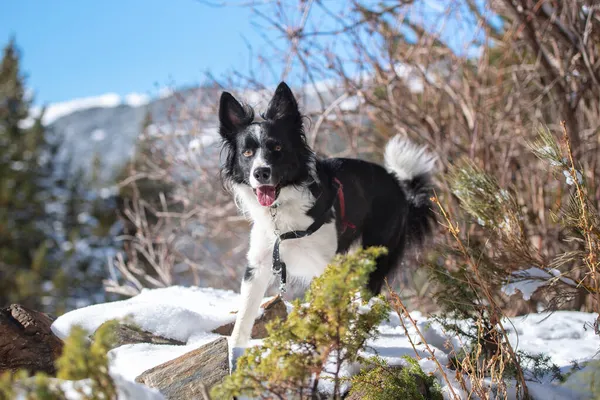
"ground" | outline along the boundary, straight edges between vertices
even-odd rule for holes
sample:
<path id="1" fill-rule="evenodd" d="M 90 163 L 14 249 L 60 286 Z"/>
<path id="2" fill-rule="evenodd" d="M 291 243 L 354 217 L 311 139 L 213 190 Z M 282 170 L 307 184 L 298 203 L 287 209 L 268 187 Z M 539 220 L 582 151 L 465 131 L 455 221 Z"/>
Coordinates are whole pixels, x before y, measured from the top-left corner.
<path id="1" fill-rule="evenodd" d="M 76 310 L 59 317 L 51 328 L 61 338 L 66 337 L 74 325 L 79 325 L 92 332 L 106 320 L 127 318 L 143 329 L 159 335 L 185 342 L 185 346 L 142 344 L 125 345 L 112 350 L 111 373 L 119 379 L 118 384 L 136 391 L 135 399 L 140 398 L 143 388 L 132 383 L 139 374 L 155 366 L 184 354 L 219 337 L 211 332 L 214 328 L 234 320 L 236 315 L 231 312 L 239 308 L 240 296 L 235 292 L 206 288 L 171 287 L 163 289 L 144 290 L 140 295 L 124 301 L 94 305 Z M 528 315 L 504 321 L 510 332 L 510 340 L 517 349 L 533 354 L 544 353 L 567 374 L 572 370 L 574 362 L 581 365 L 597 357 L 597 352 L 600 347 L 600 339 L 590 328 L 597 314 L 575 312 L 557 312 Z M 402 355 L 416 356 L 396 313 L 390 315 L 389 321 L 381 325 L 379 338 L 369 342 L 368 353 L 377 353 L 391 364 L 403 364 Z M 538 400 L 591 398 L 591 394 L 584 381 L 586 370 L 571 374 L 565 383 L 552 381 L 549 375 L 528 383 L 530 393 Z M 449 351 L 446 344 L 460 345 L 460 338 L 446 336 L 441 327 L 418 312 L 410 314 L 416 320 L 426 339 L 442 365 L 447 365 Z M 424 371 L 440 377 L 434 362 L 428 359 L 423 347 L 417 344 L 417 350 L 422 357 L 419 363 Z M 160 398 L 156 392 L 146 391 L 146 399 Z M 461 390 L 455 381 L 454 390 L 466 399 L 468 395 Z M 445 397 L 449 395 L 449 388 L 440 380 Z M 347 375 L 358 370 L 357 365 L 345 369 Z M 419 342 L 414 331 L 408 330 L 415 343 Z M 454 371 L 448 371 L 447 375 L 453 380 Z"/>

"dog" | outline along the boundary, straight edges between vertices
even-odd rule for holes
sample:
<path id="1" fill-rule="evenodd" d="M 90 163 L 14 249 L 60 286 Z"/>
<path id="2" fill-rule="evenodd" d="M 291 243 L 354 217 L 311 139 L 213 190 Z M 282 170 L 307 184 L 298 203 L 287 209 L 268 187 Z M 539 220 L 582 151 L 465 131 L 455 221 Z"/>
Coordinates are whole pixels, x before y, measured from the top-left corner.
<path id="1" fill-rule="evenodd" d="M 219 132 L 222 139 L 223 163 L 221 173 L 225 186 L 232 191 L 238 207 L 252 222 L 246 270 L 241 287 L 242 302 L 230 340 L 230 362 L 235 369 L 235 361 L 248 345 L 253 325 L 266 290 L 277 273 L 283 290 L 289 276 L 307 281 L 321 274 L 336 254 L 345 253 L 355 247 L 386 246 L 388 254 L 377 258 L 376 269 L 369 277 L 368 288 L 372 294 L 379 294 L 386 278 L 400 262 L 407 246 L 418 245 L 431 233 L 435 219 L 430 198 L 433 193 L 431 175 L 437 159 L 424 149 L 397 135 L 388 142 L 384 153 L 385 167 L 358 159 L 341 158 L 319 159 L 307 143 L 303 123 L 304 119 L 293 93 L 286 83 L 282 82 L 278 86 L 261 120 L 256 120 L 253 108 L 237 100 L 228 92 L 222 92 L 219 107 Z"/>

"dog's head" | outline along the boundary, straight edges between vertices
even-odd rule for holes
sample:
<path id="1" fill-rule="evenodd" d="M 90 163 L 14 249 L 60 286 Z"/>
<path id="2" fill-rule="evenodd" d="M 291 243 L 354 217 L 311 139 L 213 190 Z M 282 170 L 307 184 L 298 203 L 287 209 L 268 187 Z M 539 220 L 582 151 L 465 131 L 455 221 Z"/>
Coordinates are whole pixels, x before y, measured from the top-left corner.
<path id="1" fill-rule="evenodd" d="M 250 106 L 240 103 L 228 92 L 223 93 L 220 100 L 219 114 L 220 124 L 219 132 L 223 140 L 223 150 L 226 156 L 223 171 L 223 178 L 233 183 L 247 185 L 252 188 L 261 206 L 269 207 L 275 202 L 281 190 L 287 186 L 302 185 L 311 179 L 311 165 L 315 157 L 307 144 L 303 128 L 303 123 L 296 99 L 288 86 L 283 81 L 277 88 L 261 121 L 254 121 L 254 111 Z"/>

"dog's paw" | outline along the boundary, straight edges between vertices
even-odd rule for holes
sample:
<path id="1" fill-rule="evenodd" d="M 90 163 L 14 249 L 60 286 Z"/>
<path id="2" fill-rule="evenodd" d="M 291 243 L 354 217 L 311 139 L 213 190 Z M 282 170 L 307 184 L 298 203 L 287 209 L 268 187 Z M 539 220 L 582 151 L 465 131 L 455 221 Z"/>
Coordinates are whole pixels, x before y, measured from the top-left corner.
<path id="1" fill-rule="evenodd" d="M 241 347 L 230 347 L 229 352 L 229 370 L 231 375 L 237 368 L 237 361 L 243 354 L 246 349 L 247 348 Z"/>

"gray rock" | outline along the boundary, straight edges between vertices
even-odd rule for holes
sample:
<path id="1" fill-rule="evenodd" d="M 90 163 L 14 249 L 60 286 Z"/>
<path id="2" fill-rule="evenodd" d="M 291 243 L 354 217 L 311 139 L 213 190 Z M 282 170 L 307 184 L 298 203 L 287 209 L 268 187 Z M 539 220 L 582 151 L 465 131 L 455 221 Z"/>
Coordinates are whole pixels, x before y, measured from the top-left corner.
<path id="1" fill-rule="evenodd" d="M 254 324 L 251 337 L 254 339 L 264 339 L 267 335 L 266 325 L 270 322 L 278 318 L 284 320 L 287 318 L 287 307 L 279 294 L 278 296 L 261 306 L 264 310 L 261 316 L 257 318 Z M 228 323 L 230 324 L 222 325 L 211 332 L 227 336 L 231 335 L 235 323 Z"/>
<path id="2" fill-rule="evenodd" d="M 215 385 L 221 383 L 229 373 L 228 360 L 228 342 L 226 338 L 220 338 L 184 355 L 146 371 L 136 378 L 138 382 L 157 389 L 168 399 L 203 399 L 205 393 Z"/>
<path id="3" fill-rule="evenodd" d="M 178 340 L 162 337 L 143 330 L 136 326 L 129 324 L 124 324 L 120 323 L 115 326 L 113 333 L 114 337 L 114 341 L 111 349 L 127 344 L 145 343 L 171 345 L 183 345 L 186 344 Z M 103 324 L 95 331 L 97 332 L 104 324 Z M 92 338 L 95 336 L 95 332 Z"/>

